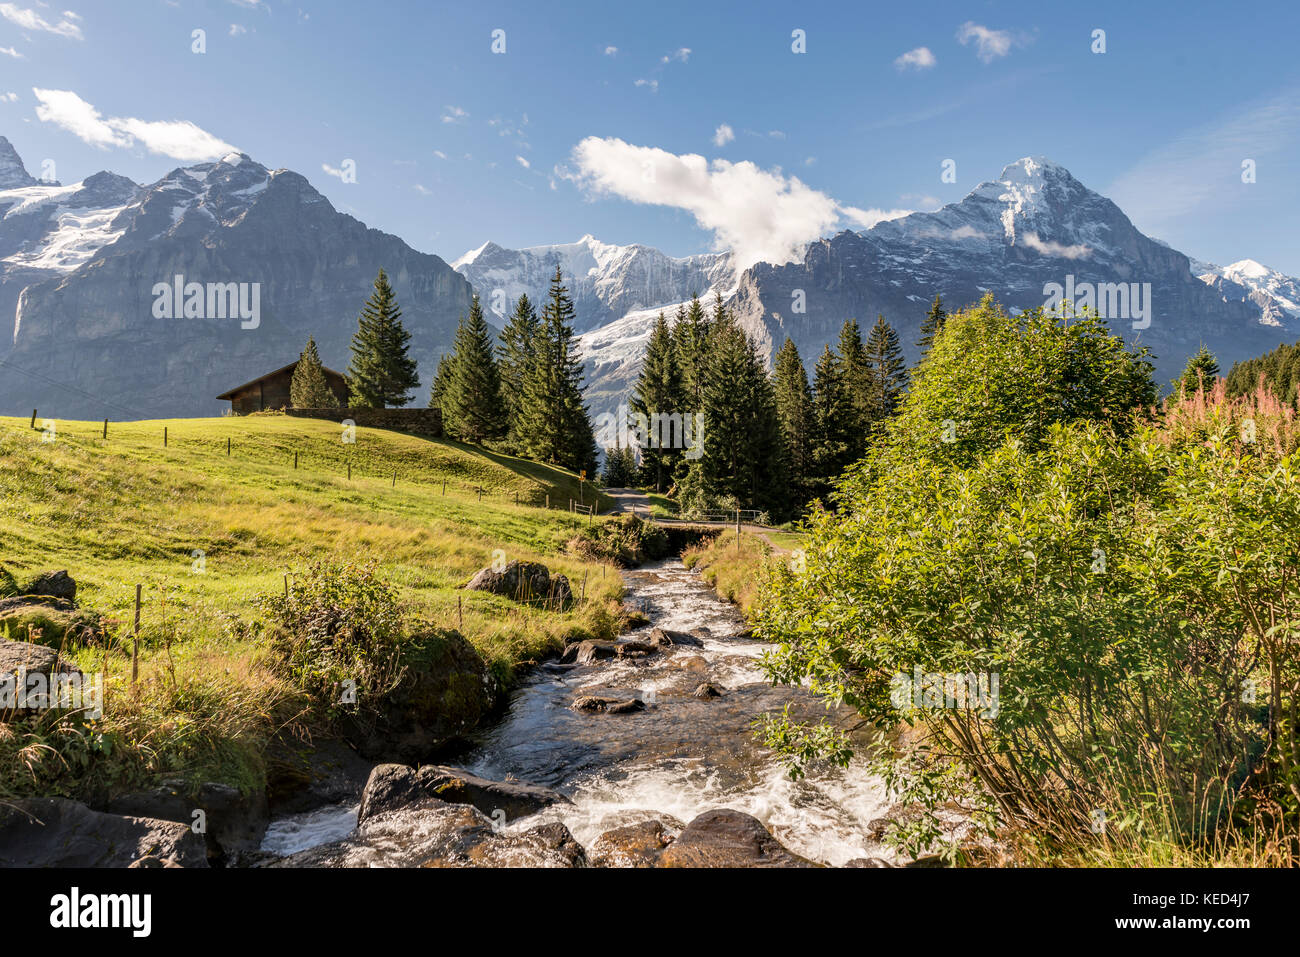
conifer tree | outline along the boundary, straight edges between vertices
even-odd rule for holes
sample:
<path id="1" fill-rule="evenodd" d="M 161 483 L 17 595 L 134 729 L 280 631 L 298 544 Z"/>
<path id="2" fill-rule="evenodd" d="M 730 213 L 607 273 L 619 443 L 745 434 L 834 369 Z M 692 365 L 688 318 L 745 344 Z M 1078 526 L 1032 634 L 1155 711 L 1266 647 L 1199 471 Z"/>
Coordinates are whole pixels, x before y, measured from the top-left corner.
<path id="1" fill-rule="evenodd" d="M 434 378 L 431 384 L 428 408 L 437 408 L 442 412 L 444 420 L 447 414 L 442 405 L 446 395 L 450 381 L 453 358 L 452 354 L 443 354 L 439 359 Z"/>
<path id="2" fill-rule="evenodd" d="M 854 460 L 853 451 L 857 438 L 855 431 L 857 418 L 852 395 L 846 383 L 842 368 L 842 360 L 827 345 L 815 368 L 813 408 L 816 427 L 816 441 L 814 452 L 818 477 L 824 485 L 836 477 Z"/>
<path id="3" fill-rule="evenodd" d="M 865 349 L 867 360 L 867 399 L 871 411 L 872 429 L 878 429 L 884 420 L 895 412 L 907 387 L 909 377 L 906 363 L 901 350 L 897 333 L 885 319 L 883 315 L 879 315 L 869 334 Z"/>
<path id="4" fill-rule="evenodd" d="M 605 462 L 602 477 L 603 484 L 608 488 L 621 488 L 631 486 L 635 479 L 637 469 L 635 451 L 629 447 L 610 447 L 605 450 Z"/>
<path id="5" fill-rule="evenodd" d="M 339 399 L 330 388 L 326 379 L 323 366 L 313 337 L 309 337 L 308 343 L 301 354 L 292 376 L 290 388 L 290 399 L 292 407 L 302 409 L 333 408 L 339 407 Z"/>
<path id="6" fill-rule="evenodd" d="M 671 431 L 684 430 L 683 416 L 691 414 L 683 406 L 683 392 L 672 335 L 664 315 L 660 313 L 648 344 L 642 367 L 630 405 L 632 411 L 646 417 L 650 432 L 641 448 L 643 479 L 648 484 L 652 484 L 658 493 L 665 490 L 683 456 L 685 434 L 665 434 Z M 666 417 L 671 426 L 663 426 Z"/>
<path id="7" fill-rule="evenodd" d="M 1203 343 L 1197 353 L 1190 358 L 1180 379 L 1180 390 L 1183 394 L 1192 395 L 1202 389 L 1207 392 L 1213 387 L 1214 382 L 1220 371 L 1220 367 L 1215 356 Z"/>
<path id="8" fill-rule="evenodd" d="M 416 362 L 407 355 L 411 336 L 400 322 L 401 312 L 394 293 L 384 270 L 380 268 L 374 283 L 374 291 L 364 307 L 358 321 L 358 329 L 351 342 L 352 357 L 347 376 L 353 406 L 379 408 L 404 406 L 411 401 L 411 391 L 418 386 Z"/>
<path id="9" fill-rule="evenodd" d="M 861 335 L 860 327 L 854 318 L 849 318 L 842 326 L 838 346 L 841 380 L 851 396 L 853 415 L 851 426 L 846 435 L 850 446 L 846 454 L 850 460 L 855 460 L 865 453 L 867 438 L 876 414 L 870 393 L 868 356 Z"/>
<path id="10" fill-rule="evenodd" d="M 440 405 L 443 410 L 443 427 L 451 435 L 463 441 L 478 444 L 501 437 L 505 433 L 506 420 L 490 330 L 485 320 L 479 298 L 474 294 L 468 319 L 463 319 L 458 326 L 450 368 L 450 373 Z"/>
<path id="11" fill-rule="evenodd" d="M 921 323 L 920 330 L 921 335 L 918 344 L 920 348 L 922 358 L 929 351 L 944 325 L 947 319 L 947 314 L 943 307 L 940 295 L 937 293 L 929 311 Z"/>
<path id="12" fill-rule="evenodd" d="M 683 398 L 688 410 L 697 412 L 702 407 L 705 370 L 707 365 L 711 324 L 698 297 L 693 297 L 689 306 L 679 307 L 677 321 L 673 329 L 683 389 Z"/>
<path id="13" fill-rule="evenodd" d="M 774 390 L 757 348 L 729 318 L 714 329 L 710 339 L 702 391 L 703 451 L 693 468 L 700 488 L 707 499 L 731 498 L 742 508 L 753 508 L 783 517 L 789 506 L 784 452 Z"/>
<path id="14" fill-rule="evenodd" d="M 773 385 L 775 402 L 782 435 L 791 489 L 797 504 L 803 504 L 814 492 L 816 469 L 815 453 L 816 427 L 812 393 L 803 363 L 793 341 L 787 337 L 774 362 Z"/>
<path id="15" fill-rule="evenodd" d="M 597 455 L 594 434 L 582 397 L 583 371 L 581 361 L 575 356 L 573 327 L 574 309 L 558 265 L 541 319 L 532 341 L 532 359 L 528 365 L 517 415 L 517 439 L 521 450 L 532 459 L 594 474 Z"/>
<path id="16" fill-rule="evenodd" d="M 501 384 L 501 393 L 507 416 L 507 431 L 513 443 L 516 432 L 519 405 L 523 392 L 523 384 L 531 358 L 532 340 L 540 324 L 535 309 L 526 294 L 522 294 L 502 331 L 498 348 L 498 367 Z"/>

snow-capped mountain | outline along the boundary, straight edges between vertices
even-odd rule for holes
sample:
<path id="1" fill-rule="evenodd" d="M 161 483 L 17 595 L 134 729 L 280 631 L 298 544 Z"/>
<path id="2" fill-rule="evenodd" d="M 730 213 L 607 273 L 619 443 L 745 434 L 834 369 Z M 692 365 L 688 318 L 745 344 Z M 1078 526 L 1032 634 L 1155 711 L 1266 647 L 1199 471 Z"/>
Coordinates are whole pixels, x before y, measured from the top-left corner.
<path id="1" fill-rule="evenodd" d="M 729 293 L 736 278 L 729 253 L 712 253 L 674 258 L 654 248 L 638 244 L 620 246 L 600 242 L 588 234 L 574 243 L 549 245 L 509 250 L 489 241 L 451 264 L 471 282 L 486 306 L 504 318 L 523 293 L 540 309 L 557 265 L 561 268 L 577 314 L 577 332 L 595 329 L 638 310 L 655 309 L 708 293 L 716 286 Z"/>
<path id="2" fill-rule="evenodd" d="M 129 179 L 106 172 L 97 173 L 80 182 L 66 186 L 58 183 L 43 182 L 31 176 L 8 139 L 0 135 L 0 316 L 13 316 L 21 290 L 36 282 L 70 272 L 89 260 L 96 251 L 119 237 L 124 227 L 117 223 L 120 215 L 141 189 Z M 0 357 L 12 347 L 12 328 L 0 335 Z"/>
<path id="3" fill-rule="evenodd" d="M 0 190 L 6 190 L 37 185 L 39 181 L 28 172 L 18 153 L 6 137 L 0 135 Z"/>
<path id="4" fill-rule="evenodd" d="M 335 209 L 303 176 L 288 170 L 270 170 L 243 154 L 233 153 L 216 162 L 176 169 L 145 188 L 110 173 L 99 173 L 72 187 L 20 186 L 0 191 L 0 256 L 4 256 L 4 292 L 14 324 L 0 339 L 0 415 L 40 408 L 54 417 L 134 417 L 217 414 L 222 408 L 215 395 L 296 360 L 308 337 L 314 336 L 326 366 L 345 370 L 358 315 L 381 265 L 388 273 L 399 299 L 423 380 L 417 398 L 422 403 L 439 354 L 449 348 L 458 317 L 469 310 L 470 284 L 439 257 L 414 251 L 397 237 L 374 230 Z M 257 311 L 255 320 L 231 315 L 237 297 Z M 178 280 L 185 294 L 171 309 L 162 303 Z M 0 170 L 17 179 L 0 150 Z"/>
<path id="5" fill-rule="evenodd" d="M 1006 167 L 997 179 L 980 184 L 963 199 L 934 212 L 915 213 L 859 232 L 848 231 L 808 244 L 801 262 L 778 266 L 761 262 L 743 271 L 727 301 L 769 357 L 789 335 L 810 369 L 826 343 L 834 343 L 845 318 L 856 317 L 864 332 L 881 313 L 895 326 L 909 359 L 916 359 L 920 323 L 937 293 L 951 310 L 976 302 L 989 290 L 1012 311 L 1047 305 L 1054 284 L 1078 306 L 1089 304 L 1107 316 L 1114 331 L 1153 350 L 1158 382 L 1172 379 L 1202 342 L 1217 352 L 1222 366 L 1267 351 L 1283 339 L 1300 338 L 1300 316 L 1286 307 L 1300 301 L 1300 290 L 1288 284 L 1288 277 L 1238 264 L 1224 272 L 1224 282 L 1244 283 L 1257 294 L 1232 297 L 1194 277 L 1188 256 L 1141 233 L 1112 201 L 1085 187 L 1063 167 L 1042 157 L 1026 157 Z M 611 411 L 623 400 L 639 372 L 640 356 L 658 310 L 635 311 L 581 337 L 594 412 Z M 1264 289 L 1277 308 L 1260 308 Z"/>
<path id="6" fill-rule="evenodd" d="M 1267 325 L 1254 306 L 1225 300 L 1193 275 L 1187 256 L 1141 233 L 1115 203 L 1082 185 L 1065 168 L 1037 156 L 1008 165 L 998 179 L 979 185 L 960 201 L 932 213 L 917 213 L 858 232 L 845 232 L 809 245 L 803 262 L 784 266 L 756 265 L 742 274 L 733 304 L 752 334 L 771 350 L 791 335 L 805 357 L 815 356 L 850 315 L 866 328 L 881 313 L 897 328 L 908 356 L 915 358 L 920 321 L 937 293 L 951 309 L 972 303 L 990 290 L 1011 310 L 1047 305 L 1054 287 L 1074 290 L 1075 305 L 1088 302 L 1080 290 L 1090 288 L 1113 330 L 1152 349 L 1160 380 L 1172 378 L 1202 342 L 1218 352 L 1222 365 L 1272 348 L 1281 335 L 1300 335 L 1300 324 Z M 806 292 L 806 313 L 792 310 L 798 288 Z"/>
<path id="7" fill-rule="evenodd" d="M 1244 259 L 1224 267 L 1193 260 L 1192 265 L 1193 272 L 1227 301 L 1248 302 L 1258 307 L 1261 322 L 1268 325 L 1285 326 L 1300 318 L 1300 279 L 1288 276 L 1250 259 Z"/>

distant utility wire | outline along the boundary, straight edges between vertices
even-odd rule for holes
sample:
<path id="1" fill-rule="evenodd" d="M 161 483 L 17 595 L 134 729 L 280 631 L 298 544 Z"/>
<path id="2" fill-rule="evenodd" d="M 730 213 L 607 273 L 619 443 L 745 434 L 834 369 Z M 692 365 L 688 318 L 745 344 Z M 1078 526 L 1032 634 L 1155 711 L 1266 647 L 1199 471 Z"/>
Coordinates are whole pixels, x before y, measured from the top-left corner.
<path id="1" fill-rule="evenodd" d="M 150 414 L 137 409 L 114 402 L 72 385 L 55 380 L 41 374 L 13 365 L 10 360 L 2 360 L 0 364 L 0 369 L 13 372 L 55 387 L 74 394 L 125 414 L 128 418 L 137 420 L 151 418 Z"/>

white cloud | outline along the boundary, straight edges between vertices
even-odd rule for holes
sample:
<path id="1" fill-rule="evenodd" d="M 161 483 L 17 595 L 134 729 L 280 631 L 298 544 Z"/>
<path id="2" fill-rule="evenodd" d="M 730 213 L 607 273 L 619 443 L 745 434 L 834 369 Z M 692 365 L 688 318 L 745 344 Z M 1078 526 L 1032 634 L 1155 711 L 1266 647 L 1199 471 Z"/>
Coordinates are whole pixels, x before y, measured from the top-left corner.
<path id="1" fill-rule="evenodd" d="M 529 169 L 531 165 L 529 161 L 524 157 L 520 155 L 516 155 L 515 158 L 516 162 L 525 169 Z"/>
<path id="2" fill-rule="evenodd" d="M 0 47 L 0 53 L 4 54 L 17 59 L 25 58 L 23 54 L 19 52 L 13 47 Z"/>
<path id="3" fill-rule="evenodd" d="M 1140 159 L 1137 163 L 1104 190 L 1144 232 L 1178 230 L 1184 217 L 1195 216 L 1203 219 L 1210 210 L 1228 208 L 1240 202 L 1244 185 L 1240 179 L 1243 160 L 1286 162 L 1300 147 L 1300 88 L 1292 88 L 1268 99 L 1239 105 L 1206 124 L 1190 130 Z"/>
<path id="4" fill-rule="evenodd" d="M 751 162 L 709 161 L 699 154 L 674 154 L 658 148 L 632 145 L 616 138 L 587 137 L 575 147 L 571 155 L 577 171 L 561 173 L 592 195 L 612 195 L 637 203 L 666 206 L 691 212 L 699 226 L 712 232 L 716 247 L 733 249 L 741 269 L 759 261 L 781 264 L 799 260 L 807 243 L 817 239 L 843 219 L 866 225 L 896 214 L 847 207 L 779 170 L 764 171 Z"/>
<path id="5" fill-rule="evenodd" d="M 445 160 L 449 157 L 441 150 L 434 150 L 433 155 L 440 159 Z"/>
<path id="6" fill-rule="evenodd" d="M 724 123 L 718 126 L 713 137 L 714 146 L 721 147 L 730 142 L 734 141 L 735 137 L 734 131 L 729 125 Z"/>
<path id="7" fill-rule="evenodd" d="M 1036 233 L 1026 232 L 1021 235 L 1021 240 L 1024 245 L 1044 255 L 1073 260 L 1083 258 L 1088 258 L 1092 251 L 1090 247 L 1084 244 L 1064 245 L 1054 241 L 1046 241 L 1040 238 Z"/>
<path id="8" fill-rule="evenodd" d="M 461 122 L 469 116 L 468 112 L 458 106 L 448 105 L 445 108 L 441 118 L 443 123 L 454 123 Z"/>
<path id="9" fill-rule="evenodd" d="M 422 196 L 429 196 L 433 195 L 432 191 L 423 185 L 421 184 L 414 184 L 413 189 Z"/>
<path id="10" fill-rule="evenodd" d="M 229 36 L 236 37 L 248 33 L 248 28 L 240 24 L 234 24 L 232 23 L 229 28 Z"/>
<path id="11" fill-rule="evenodd" d="M 217 158 L 235 150 L 233 146 L 216 137 L 189 121 L 150 121 L 129 117 L 111 117 L 106 119 L 90 104 L 71 91 L 32 89 L 37 99 L 36 115 L 43 122 L 49 122 L 72 133 L 85 142 L 102 149 L 113 147 L 130 148 L 138 141 L 151 152 L 186 161 L 198 161 Z"/>
<path id="12" fill-rule="evenodd" d="M 49 33 L 71 39 L 84 39 L 80 28 L 75 21 L 81 17 L 65 12 L 58 22 L 52 24 L 34 10 L 21 8 L 12 3 L 0 3 L 0 16 L 23 29 Z"/>
<path id="13" fill-rule="evenodd" d="M 657 92 L 659 83 L 657 79 L 638 79 L 634 81 L 634 85 L 638 87 L 646 87 L 650 88 L 652 92 Z"/>
<path id="14" fill-rule="evenodd" d="M 844 218 L 864 229 L 868 229 L 881 222 L 900 218 L 908 215 L 913 211 L 909 209 L 898 209 L 884 210 L 875 208 L 863 209 L 841 205 L 840 210 Z"/>
<path id="15" fill-rule="evenodd" d="M 994 30 L 967 20 L 958 30 L 957 38 L 963 46 L 968 45 L 972 40 L 976 41 L 978 58 L 987 64 L 997 58 L 1007 55 L 1016 41 L 1009 32 Z"/>
<path id="16" fill-rule="evenodd" d="M 894 66 L 900 70 L 910 69 L 922 70 L 934 67 L 938 60 L 927 47 L 921 46 L 902 54 L 894 60 Z"/>
<path id="17" fill-rule="evenodd" d="M 666 55 L 661 58 L 661 63 L 666 64 L 674 60 L 676 60 L 684 63 L 687 62 L 692 51 L 690 48 L 682 47 L 671 53 Z"/>
<path id="18" fill-rule="evenodd" d="M 618 52 L 618 47 L 611 45 L 605 47 L 604 51 L 604 55 L 609 56 L 615 56 Z"/>
<path id="19" fill-rule="evenodd" d="M 342 169 L 333 167 L 323 162 L 321 165 L 322 170 L 327 174 L 342 180 L 345 172 Z"/>
<path id="20" fill-rule="evenodd" d="M 14 92 L 7 92 L 0 95 L 0 101 L 9 102 L 15 102 L 19 99 L 19 95 Z"/>

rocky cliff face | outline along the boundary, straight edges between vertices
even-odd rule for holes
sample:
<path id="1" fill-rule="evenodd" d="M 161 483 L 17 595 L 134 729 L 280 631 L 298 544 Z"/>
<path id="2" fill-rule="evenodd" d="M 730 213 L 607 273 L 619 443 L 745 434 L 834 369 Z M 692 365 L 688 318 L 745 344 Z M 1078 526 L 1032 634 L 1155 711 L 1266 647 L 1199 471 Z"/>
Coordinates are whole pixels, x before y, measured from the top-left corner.
<path id="1" fill-rule="evenodd" d="M 458 317 L 469 310 L 471 286 L 439 257 L 416 252 L 397 237 L 374 230 L 338 211 L 300 175 L 286 170 L 271 171 L 242 154 L 231 154 L 216 162 L 174 170 L 156 183 L 132 193 L 123 207 L 97 206 L 95 223 L 77 228 L 65 221 L 68 237 L 62 246 L 49 240 L 51 217 L 70 216 L 73 201 L 115 201 L 127 193 L 125 181 L 108 173 L 92 177 L 64 199 L 45 199 L 43 243 L 34 224 L 12 238 L 4 288 L 18 288 L 10 347 L 0 371 L 0 414 L 20 414 L 38 408 L 53 418 L 215 415 L 223 410 L 215 395 L 295 360 L 309 336 L 315 337 L 324 364 L 345 371 L 358 315 L 381 265 L 388 273 L 398 297 L 423 381 L 414 402 L 422 406 L 438 355 L 450 347 Z M 73 246 L 78 253 L 57 260 L 54 250 Z M 38 263 L 47 270 L 21 273 Z"/>

